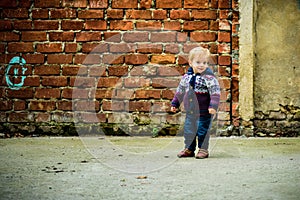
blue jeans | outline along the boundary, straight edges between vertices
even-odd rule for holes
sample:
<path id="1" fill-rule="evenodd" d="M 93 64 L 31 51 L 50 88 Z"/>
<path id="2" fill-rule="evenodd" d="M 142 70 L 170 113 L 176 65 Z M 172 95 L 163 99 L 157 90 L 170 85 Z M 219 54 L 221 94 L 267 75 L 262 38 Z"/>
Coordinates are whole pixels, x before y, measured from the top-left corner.
<path id="1" fill-rule="evenodd" d="M 195 151 L 196 147 L 196 141 L 198 138 L 198 148 L 206 149 L 207 150 L 208 149 L 209 137 L 209 133 L 208 133 L 211 123 L 212 119 L 212 115 L 209 114 L 204 116 L 197 116 L 189 114 L 187 114 L 186 117 L 184 127 L 184 138 L 185 148 L 187 148 L 192 151 Z"/>

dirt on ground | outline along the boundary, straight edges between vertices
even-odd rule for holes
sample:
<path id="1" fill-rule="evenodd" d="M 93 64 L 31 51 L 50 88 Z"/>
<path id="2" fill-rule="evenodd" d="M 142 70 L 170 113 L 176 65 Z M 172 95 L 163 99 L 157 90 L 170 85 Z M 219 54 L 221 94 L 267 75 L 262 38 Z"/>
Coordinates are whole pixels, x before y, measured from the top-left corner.
<path id="1" fill-rule="evenodd" d="M 208 159 L 183 158 L 179 159 L 176 155 L 183 147 L 183 137 L 158 138 L 136 137 L 41 137 L 39 138 L 17 138 L 0 140 L 0 199 L 86 199 L 115 199 L 163 199 L 260 199 L 269 200 L 278 199 L 300 199 L 300 138 L 211 138 L 210 147 L 210 155 Z"/>

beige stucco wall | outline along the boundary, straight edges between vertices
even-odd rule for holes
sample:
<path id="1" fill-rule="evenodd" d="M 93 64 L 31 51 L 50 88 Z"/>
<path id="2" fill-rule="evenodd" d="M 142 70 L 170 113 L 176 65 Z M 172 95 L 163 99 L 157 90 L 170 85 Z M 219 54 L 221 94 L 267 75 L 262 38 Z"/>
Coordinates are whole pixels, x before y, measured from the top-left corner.
<path id="1" fill-rule="evenodd" d="M 300 9 L 297 3 L 297 0 L 254 0 L 254 34 L 255 38 L 254 49 L 255 54 L 254 69 L 254 111 L 260 111 L 267 112 L 271 110 L 277 110 L 280 108 L 279 104 L 286 105 L 291 105 L 300 107 Z"/>

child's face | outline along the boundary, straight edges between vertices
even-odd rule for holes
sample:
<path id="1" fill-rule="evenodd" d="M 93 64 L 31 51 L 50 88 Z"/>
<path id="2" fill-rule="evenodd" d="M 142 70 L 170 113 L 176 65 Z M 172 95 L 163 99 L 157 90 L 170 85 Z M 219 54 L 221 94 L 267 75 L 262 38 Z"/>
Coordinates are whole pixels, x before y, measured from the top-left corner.
<path id="1" fill-rule="evenodd" d="M 189 61 L 190 66 L 193 68 L 195 74 L 196 73 L 201 73 L 205 71 L 208 67 L 208 60 L 209 59 L 198 56 L 195 56 L 191 61 Z"/>

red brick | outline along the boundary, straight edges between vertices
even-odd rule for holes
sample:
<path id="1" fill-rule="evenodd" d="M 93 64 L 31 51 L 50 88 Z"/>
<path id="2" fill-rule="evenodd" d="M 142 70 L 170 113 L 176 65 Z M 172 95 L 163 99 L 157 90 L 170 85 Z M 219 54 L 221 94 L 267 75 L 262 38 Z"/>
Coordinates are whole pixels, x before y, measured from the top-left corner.
<path id="1" fill-rule="evenodd" d="M 164 30 L 177 30 L 177 31 L 181 30 L 181 23 L 178 21 L 168 21 L 164 22 Z"/>
<path id="2" fill-rule="evenodd" d="M 223 9 L 226 8 L 231 8 L 231 0 L 219 0 L 218 3 L 219 8 Z"/>
<path id="3" fill-rule="evenodd" d="M 102 123 L 106 122 L 106 114 L 104 113 L 81 113 L 80 116 L 80 120 L 81 118 L 82 122 L 87 123 L 94 123 L 92 124 L 98 123 Z"/>
<path id="4" fill-rule="evenodd" d="M 106 43 L 97 43 L 91 42 L 93 43 L 86 43 L 82 44 L 82 52 L 87 53 L 91 52 L 96 53 L 96 52 L 99 53 L 103 53 L 108 52 L 108 46 L 110 46 Z M 75 42 L 74 44 L 76 44 Z"/>
<path id="5" fill-rule="evenodd" d="M 139 53 L 162 53 L 163 49 L 163 48 L 162 44 L 138 44 L 137 51 Z"/>
<path id="6" fill-rule="evenodd" d="M 87 0 L 62 0 L 62 7 L 73 7 L 86 8 L 87 6 Z"/>
<path id="7" fill-rule="evenodd" d="M 152 6 L 152 0 L 140 0 L 140 8 L 144 9 L 143 8 L 145 9 L 146 8 L 151 8 Z"/>
<path id="8" fill-rule="evenodd" d="M 60 0 L 34 0 L 34 6 L 37 8 L 41 7 L 42 8 L 47 8 L 56 7 L 60 7 Z"/>
<path id="9" fill-rule="evenodd" d="M 103 61 L 101 61 L 105 64 L 123 64 L 124 62 L 124 57 L 125 59 L 124 55 L 110 54 L 106 55 L 103 55 Z"/>
<path id="10" fill-rule="evenodd" d="M 138 6 L 138 0 L 112 0 L 112 8 L 137 8 Z"/>
<path id="11" fill-rule="evenodd" d="M 218 0 L 210 0 L 210 8 L 217 9 L 218 9 Z"/>
<path id="12" fill-rule="evenodd" d="M 96 78 L 100 77 L 107 76 L 106 73 L 106 66 L 92 66 L 94 67 L 89 67 L 89 76 L 92 77 L 96 77 Z"/>
<path id="13" fill-rule="evenodd" d="M 231 85 L 231 80 L 228 78 L 219 78 L 219 80 L 218 80 L 220 84 L 220 87 L 224 89 L 230 89 Z"/>
<path id="14" fill-rule="evenodd" d="M 45 55 L 43 54 L 23 54 L 23 58 L 25 59 L 27 64 L 39 64 L 44 63 L 44 61 Z"/>
<path id="15" fill-rule="evenodd" d="M 127 89 L 120 89 L 118 88 L 114 90 L 114 93 L 111 98 L 115 100 L 122 100 L 120 99 L 125 100 L 134 99 L 134 89 L 130 89 L 126 88 Z"/>
<path id="16" fill-rule="evenodd" d="M 217 19 L 217 11 L 211 10 L 192 10 L 192 18 L 197 19 Z"/>
<path id="17" fill-rule="evenodd" d="M 89 97 L 89 93 L 90 91 L 86 89 L 70 88 L 65 88 L 61 90 L 63 91 L 62 92 L 61 97 L 67 99 L 88 99 Z"/>
<path id="18" fill-rule="evenodd" d="M 219 29 L 219 21 L 215 20 L 217 21 L 213 20 L 210 20 L 209 23 L 209 30 L 214 31 L 218 31 Z"/>
<path id="19" fill-rule="evenodd" d="M 82 30 L 83 28 L 84 23 L 83 21 L 71 20 L 63 20 L 62 23 L 61 27 L 63 31 L 64 30 Z"/>
<path id="20" fill-rule="evenodd" d="M 135 93 L 135 98 L 140 99 L 160 99 L 161 97 L 161 90 L 147 89 L 148 90 L 141 89 L 140 90 L 136 90 Z"/>
<path id="21" fill-rule="evenodd" d="M 46 53 L 62 52 L 62 44 L 60 43 L 45 43 L 43 44 L 37 44 L 37 50 L 36 50 L 37 52 Z"/>
<path id="22" fill-rule="evenodd" d="M 17 0 L 1 0 L 0 3 L 0 7 L 3 8 L 14 8 L 18 6 L 18 4 Z"/>
<path id="23" fill-rule="evenodd" d="M 34 69 L 34 74 L 37 75 L 59 75 L 60 73 L 60 66 L 58 65 L 41 65 L 39 66 L 35 66 Z"/>
<path id="24" fill-rule="evenodd" d="M 79 66 L 81 67 L 74 65 L 67 65 L 66 67 L 66 65 L 62 67 L 62 75 L 67 76 L 85 75 L 87 75 L 87 67 L 85 66 Z"/>
<path id="25" fill-rule="evenodd" d="M 48 55 L 47 56 L 47 60 L 48 64 L 68 64 L 72 63 L 72 60 L 73 56 L 68 54 L 50 54 Z"/>
<path id="26" fill-rule="evenodd" d="M 230 54 L 231 53 L 231 49 L 230 44 L 224 43 L 220 44 L 218 44 L 218 53 L 223 54 Z"/>
<path id="27" fill-rule="evenodd" d="M 27 76 L 27 77 L 24 82 L 24 86 L 27 86 L 36 87 L 40 86 L 40 77 L 35 77 L 37 76 L 31 77 L 33 76 Z"/>
<path id="28" fill-rule="evenodd" d="M 50 111 L 55 110 L 56 106 L 56 103 L 53 101 L 38 101 L 34 100 L 29 103 L 29 109 L 32 111 Z"/>
<path id="29" fill-rule="evenodd" d="M 147 55 L 139 54 L 132 54 L 130 55 L 126 55 L 125 58 L 125 63 L 128 64 L 136 65 L 145 64 L 148 62 L 148 57 Z"/>
<path id="30" fill-rule="evenodd" d="M 75 103 L 74 108 L 75 111 L 99 111 L 100 107 L 100 105 L 99 101 L 79 101 Z"/>
<path id="31" fill-rule="evenodd" d="M 148 79 L 139 77 L 137 78 L 125 78 L 124 81 L 124 86 L 130 88 L 137 88 L 146 87 L 150 86 L 150 79 Z"/>
<path id="32" fill-rule="evenodd" d="M 176 36 L 177 36 L 176 32 L 153 32 L 152 34 L 151 32 L 150 41 L 153 42 L 175 42 L 176 40 Z"/>
<path id="33" fill-rule="evenodd" d="M 167 10 L 153 10 L 152 13 L 153 17 L 152 15 L 152 19 L 158 20 L 162 20 L 167 18 Z"/>
<path id="34" fill-rule="evenodd" d="M 98 99 L 110 99 L 112 96 L 112 90 L 108 89 L 97 89 L 95 93 L 95 98 Z"/>
<path id="35" fill-rule="evenodd" d="M 172 100 L 175 94 L 175 91 L 173 91 L 168 89 L 166 90 L 162 90 L 162 97 L 163 99 L 167 99 Z"/>
<path id="36" fill-rule="evenodd" d="M 170 18 L 173 19 L 190 19 L 190 11 L 186 10 L 171 10 L 170 13 Z"/>
<path id="37" fill-rule="evenodd" d="M 184 8 L 194 8 L 199 9 L 199 8 L 201 9 L 210 7 L 209 6 L 209 0 L 185 0 L 184 3 Z"/>
<path id="38" fill-rule="evenodd" d="M 153 78 L 152 81 L 152 87 L 155 88 L 176 88 L 178 85 L 180 81 L 180 79 L 178 80 L 174 79 L 160 78 Z"/>
<path id="39" fill-rule="evenodd" d="M 158 75 L 161 76 L 178 76 L 180 75 L 175 67 L 161 66 L 159 67 L 158 68 Z"/>
<path id="40" fill-rule="evenodd" d="M 71 9 L 67 8 L 68 9 L 58 9 L 50 10 L 50 18 L 55 19 L 61 19 L 72 18 L 76 18 L 76 11 L 75 9 Z"/>
<path id="41" fill-rule="evenodd" d="M 120 78 L 114 77 L 102 77 L 104 78 L 100 78 L 97 85 L 98 88 L 108 88 L 112 87 L 114 88 L 121 84 L 122 84 L 122 80 Z"/>
<path id="42" fill-rule="evenodd" d="M 230 10 L 220 10 L 219 13 L 219 18 L 222 19 L 230 19 L 232 16 L 232 11 Z"/>
<path id="43" fill-rule="evenodd" d="M 21 53 L 25 53 L 34 52 L 33 43 L 31 42 L 11 42 L 13 43 L 8 43 L 8 52 Z"/>
<path id="44" fill-rule="evenodd" d="M 139 21 L 137 22 L 136 23 L 136 28 L 140 30 L 160 30 L 162 27 L 162 23 L 159 21 L 149 21 L 141 22 L 143 21 Z"/>
<path id="45" fill-rule="evenodd" d="M 89 0 L 90 9 L 91 8 L 107 8 L 108 6 L 108 0 Z"/>
<path id="46" fill-rule="evenodd" d="M 120 44 L 110 44 L 109 47 L 109 52 L 112 53 L 134 53 L 134 46 L 132 44 L 122 43 Z"/>
<path id="47" fill-rule="evenodd" d="M 118 43 L 121 42 L 121 36 L 120 32 L 104 32 L 104 40 L 107 42 L 114 42 Z"/>
<path id="48" fill-rule="evenodd" d="M 147 32 L 127 32 L 123 34 L 123 41 L 128 42 L 146 42 L 148 41 L 149 33 Z"/>
<path id="49" fill-rule="evenodd" d="M 108 69 L 108 75 L 111 76 L 123 76 L 127 74 L 128 72 L 128 66 L 110 66 Z"/>
<path id="50" fill-rule="evenodd" d="M 231 40 L 231 36 L 230 32 L 218 32 L 218 42 L 230 42 Z"/>
<path id="51" fill-rule="evenodd" d="M 91 21 L 86 21 L 86 23 L 84 25 L 84 29 L 89 30 L 106 30 L 107 28 L 107 26 L 106 21 L 102 20 L 104 21 L 96 20 L 89 20 Z"/>
<path id="52" fill-rule="evenodd" d="M 18 90 L 8 90 L 7 93 L 7 97 L 12 98 L 25 99 L 29 99 L 33 98 L 33 88 L 22 88 Z"/>
<path id="53" fill-rule="evenodd" d="M 58 101 L 57 104 L 57 110 L 69 111 L 73 110 L 73 102 L 71 101 Z"/>
<path id="54" fill-rule="evenodd" d="M 227 30 L 227 31 L 231 30 L 231 26 L 229 21 L 227 20 L 220 20 L 219 23 L 219 28 L 218 26 L 219 30 Z"/>
<path id="55" fill-rule="evenodd" d="M 179 33 L 178 31 L 177 36 L 177 42 L 186 42 L 188 39 L 188 33 L 184 32 L 186 33 Z"/>
<path id="56" fill-rule="evenodd" d="M 233 36 L 232 39 L 232 49 L 237 50 L 239 49 L 239 37 L 237 36 Z"/>
<path id="57" fill-rule="evenodd" d="M 7 111 L 12 110 L 13 106 L 13 104 L 11 100 L 5 100 L 3 101 L 4 100 L 0 101 L 0 111 Z"/>
<path id="58" fill-rule="evenodd" d="M 229 77 L 230 75 L 230 74 L 226 66 L 219 66 L 218 69 L 218 75 L 220 76 L 224 76 Z"/>
<path id="59" fill-rule="evenodd" d="M 0 53 L 4 53 L 5 52 L 6 44 L 0 44 Z"/>
<path id="60" fill-rule="evenodd" d="M 239 65 L 235 64 L 233 64 L 232 67 L 232 76 L 235 77 L 239 76 Z"/>
<path id="61" fill-rule="evenodd" d="M 180 46 L 177 44 L 166 44 L 165 47 L 165 53 L 170 54 L 179 54 L 180 52 Z"/>
<path id="62" fill-rule="evenodd" d="M 151 59 L 151 63 L 162 64 L 174 64 L 176 60 L 175 59 L 175 55 L 170 54 L 167 54 L 163 55 L 152 55 Z"/>
<path id="63" fill-rule="evenodd" d="M 206 21 L 185 21 L 183 25 L 183 29 L 186 30 L 208 30 L 208 22 Z"/>
<path id="64" fill-rule="evenodd" d="M 23 31 L 22 34 L 22 41 L 45 41 L 47 40 L 47 36 L 46 32 L 38 31 Z"/>
<path id="65" fill-rule="evenodd" d="M 78 49 L 77 43 L 66 43 L 65 46 L 64 52 L 67 53 L 75 53 L 79 50 Z"/>
<path id="66" fill-rule="evenodd" d="M 128 108 L 129 106 L 129 111 L 131 111 L 138 112 L 136 111 L 143 112 L 150 112 L 151 110 L 151 104 L 150 102 L 138 101 L 129 101 Z"/>
<path id="67" fill-rule="evenodd" d="M 105 111 L 124 111 L 125 109 L 125 105 L 123 101 L 103 101 L 102 105 L 102 109 Z"/>
<path id="68" fill-rule="evenodd" d="M 55 98 L 59 98 L 60 96 L 60 89 L 54 88 L 37 88 L 35 94 L 35 98 L 46 99 Z"/>
<path id="69" fill-rule="evenodd" d="M 9 41 L 7 42 L 15 41 L 19 41 L 20 37 L 19 34 L 12 32 L 0 32 L 0 41 L 2 42 L 4 42 Z"/>
<path id="70" fill-rule="evenodd" d="M 216 33 L 214 32 L 192 32 L 191 35 L 191 40 L 198 42 L 211 42 L 216 40 Z"/>
<path id="71" fill-rule="evenodd" d="M 98 54 L 84 54 L 78 55 L 79 54 L 75 55 L 74 60 L 74 64 L 100 64 L 100 55 Z"/>
<path id="72" fill-rule="evenodd" d="M 49 35 L 49 40 L 52 41 L 73 41 L 74 39 L 74 33 L 72 32 L 52 32 L 48 33 Z"/>
<path id="73" fill-rule="evenodd" d="M 180 0 L 156 0 L 156 8 L 181 8 L 182 6 L 182 1 Z"/>
<path id="74" fill-rule="evenodd" d="M 28 18 L 29 16 L 28 9 L 24 8 L 19 8 L 17 9 L 4 9 L 2 12 L 3 18 L 17 18 L 21 19 L 24 18 Z"/>
<path id="75" fill-rule="evenodd" d="M 13 24 L 11 20 L 0 20 L 0 30 L 4 30 L 7 31 L 13 29 Z M 31 25 L 30 26 L 31 28 Z"/>
<path id="76" fill-rule="evenodd" d="M 170 105 L 169 101 L 156 101 L 154 102 L 153 103 L 152 108 L 152 112 L 157 113 L 163 113 L 170 110 Z"/>
<path id="77" fill-rule="evenodd" d="M 32 122 L 33 120 L 33 114 L 26 112 L 18 112 L 16 113 L 9 113 L 8 118 L 8 122 L 14 122 L 18 123 L 23 122 Z"/>
<path id="78" fill-rule="evenodd" d="M 104 18 L 104 14 L 103 10 L 80 10 L 82 11 L 78 11 L 78 18 L 89 19 L 102 19 Z"/>
<path id="79" fill-rule="evenodd" d="M 36 30 L 58 30 L 59 28 L 59 21 L 55 20 L 37 20 L 33 22 L 34 28 Z"/>
<path id="80" fill-rule="evenodd" d="M 231 57 L 229 56 L 219 56 L 218 59 L 218 64 L 221 65 L 226 65 L 227 66 L 231 64 Z"/>
<path id="81" fill-rule="evenodd" d="M 21 111 L 26 109 L 27 105 L 26 106 L 26 101 L 20 100 L 15 100 L 13 106 L 14 104 L 14 111 Z"/>
<path id="82" fill-rule="evenodd" d="M 76 41 L 79 42 L 95 41 L 101 41 L 102 39 L 102 37 L 101 32 L 78 32 L 80 33 L 76 33 Z"/>
<path id="83" fill-rule="evenodd" d="M 131 21 L 126 20 L 122 20 L 118 21 L 114 20 L 115 21 L 110 21 L 110 29 L 113 30 L 132 30 L 133 28 L 133 22 Z"/>
<path id="84" fill-rule="evenodd" d="M 95 78 L 93 77 L 71 77 L 70 80 L 70 86 L 80 87 L 82 88 L 86 88 L 95 87 Z"/>
<path id="85" fill-rule="evenodd" d="M 123 15 L 124 13 L 122 12 L 125 12 L 121 9 L 108 9 L 107 12 L 107 18 L 110 19 L 123 19 Z"/>
<path id="86" fill-rule="evenodd" d="M 35 19 L 48 19 L 49 17 L 49 13 L 48 9 L 33 9 L 32 12 L 32 18 Z"/>
<path id="87" fill-rule="evenodd" d="M 49 113 L 38 113 L 36 114 L 35 115 L 35 122 L 50 122 L 51 118 L 51 114 Z"/>
<path id="88" fill-rule="evenodd" d="M 149 10 L 127 10 L 126 13 L 126 18 L 129 19 L 151 19 L 151 11 Z"/>
<path id="89" fill-rule="evenodd" d="M 67 82 L 67 77 L 51 76 L 47 77 L 43 77 L 42 80 L 42 85 L 45 86 L 63 87 L 67 86 L 68 80 Z"/>
<path id="90" fill-rule="evenodd" d="M 134 68 L 131 68 L 130 72 L 130 76 L 153 76 L 157 75 L 157 66 L 151 65 L 148 65 L 144 66 L 134 66 Z"/>

